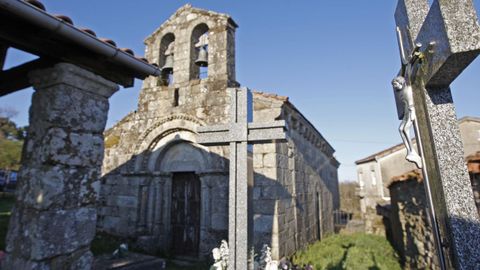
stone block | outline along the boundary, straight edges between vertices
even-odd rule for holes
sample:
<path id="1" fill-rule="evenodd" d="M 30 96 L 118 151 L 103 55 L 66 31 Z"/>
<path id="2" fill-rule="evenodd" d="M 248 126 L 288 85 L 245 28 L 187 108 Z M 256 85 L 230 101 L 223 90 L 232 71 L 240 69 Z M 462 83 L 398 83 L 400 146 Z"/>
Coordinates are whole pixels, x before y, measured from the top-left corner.
<path id="1" fill-rule="evenodd" d="M 283 155 L 283 154 L 281 155 L 277 155 L 277 164 L 279 168 L 288 169 L 289 169 L 289 159 L 287 155 Z"/>
<path id="2" fill-rule="evenodd" d="M 277 168 L 264 168 L 260 170 L 257 171 L 260 173 L 267 179 L 272 181 L 276 181 L 277 177 Z"/>
<path id="3" fill-rule="evenodd" d="M 36 167 L 24 168 L 21 172 L 19 177 L 23 183 L 28 182 L 28 185 L 18 185 L 17 192 L 17 196 L 18 200 L 22 201 L 25 207 L 41 210 L 45 210 L 51 208 L 69 208 L 76 207 L 87 204 L 94 204 L 98 195 L 99 184 L 98 180 L 98 174 L 96 169 L 86 168 L 74 168 L 63 166 L 42 166 Z"/>
<path id="4" fill-rule="evenodd" d="M 127 196 L 117 195 L 119 196 L 115 196 L 115 201 L 114 205 L 120 207 L 132 208 L 136 208 L 138 204 L 138 198 L 134 196 Z"/>
<path id="5" fill-rule="evenodd" d="M 95 208 L 79 208 L 70 210 L 59 210 L 39 212 L 31 210 L 23 209 L 13 212 L 12 220 L 9 225 L 14 228 L 15 234 L 9 233 L 7 240 L 7 251 L 16 255 L 38 261 L 60 255 L 70 253 L 82 247 L 88 246 L 93 239 L 95 234 L 95 227 L 97 214 Z"/>
<path id="6" fill-rule="evenodd" d="M 214 196 L 212 200 L 212 211 L 213 213 L 222 214 L 227 214 L 228 212 L 228 200 L 222 199 L 218 199 Z"/>
<path id="7" fill-rule="evenodd" d="M 254 217 L 254 231 L 256 232 L 260 232 L 269 233 L 272 231 L 274 215 L 269 215 L 255 214 Z"/>
<path id="8" fill-rule="evenodd" d="M 260 199 L 261 195 L 261 191 L 262 191 L 261 187 L 256 186 L 256 187 L 253 188 L 253 199 L 256 200 Z"/>
<path id="9" fill-rule="evenodd" d="M 51 270 L 50 266 L 45 262 L 37 262 L 29 260 L 26 260 L 20 257 L 15 256 L 8 256 L 11 254 L 7 254 L 6 258 L 0 264 L 0 269 L 7 269 L 6 266 L 7 266 L 11 269 L 16 269 L 21 270 L 19 269 L 38 270 Z"/>
<path id="10" fill-rule="evenodd" d="M 212 214 L 211 219 L 211 228 L 214 230 L 224 230 L 228 229 L 228 216 L 225 214 Z"/>
<path id="11" fill-rule="evenodd" d="M 277 184 L 275 185 L 267 185 L 262 187 L 262 198 L 265 199 L 280 199 L 284 198 L 288 196 L 288 193 L 284 190 L 283 186 Z"/>
<path id="12" fill-rule="evenodd" d="M 266 153 L 268 154 L 264 154 L 263 159 L 263 163 L 264 167 L 268 168 L 272 168 L 277 167 L 277 155 L 274 153 Z"/>
<path id="13" fill-rule="evenodd" d="M 93 167 L 98 166 L 101 164 L 103 157 L 103 136 L 89 133 L 80 133 L 68 132 L 61 128 L 52 128 L 47 130 L 45 135 L 40 140 L 36 141 L 30 140 L 26 150 L 31 160 L 40 161 L 44 164 L 61 164 L 73 166 Z M 32 145 L 31 143 L 34 143 L 38 145 Z"/>
<path id="14" fill-rule="evenodd" d="M 253 167 L 256 168 L 260 168 L 264 167 L 263 160 L 263 154 L 254 154 L 253 157 Z"/>
<path id="15" fill-rule="evenodd" d="M 273 215 L 274 213 L 275 208 L 276 204 L 276 200 L 268 200 L 262 199 L 264 200 L 258 200 L 253 204 L 253 208 L 254 214 L 260 214 Z"/>
<path id="16" fill-rule="evenodd" d="M 139 191 L 138 186 L 126 185 L 116 185 L 112 186 L 112 194 L 123 196 L 137 196 Z"/>

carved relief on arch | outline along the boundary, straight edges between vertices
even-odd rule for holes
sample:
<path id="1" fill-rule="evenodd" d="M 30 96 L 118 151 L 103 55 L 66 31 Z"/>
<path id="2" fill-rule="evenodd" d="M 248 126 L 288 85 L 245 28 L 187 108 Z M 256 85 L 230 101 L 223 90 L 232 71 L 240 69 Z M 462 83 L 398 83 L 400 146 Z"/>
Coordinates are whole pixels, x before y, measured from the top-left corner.
<path id="1" fill-rule="evenodd" d="M 182 139 L 171 140 L 165 145 L 153 152 L 150 158 L 149 166 L 152 171 L 163 173 L 184 172 L 193 172 L 197 174 L 204 172 L 208 169 L 210 163 L 208 150 L 201 146 L 190 141 Z"/>
<path id="2" fill-rule="evenodd" d="M 160 141 L 171 134 L 180 133 L 185 134 L 189 134 L 188 136 L 184 135 L 194 142 L 196 141 L 196 131 L 197 127 L 206 125 L 205 123 L 191 116 L 183 114 L 175 114 L 164 118 L 158 121 L 144 132 L 139 138 L 139 142 L 134 152 L 135 159 L 134 164 L 134 171 L 147 171 L 148 167 L 148 160 L 151 153 L 154 149 L 159 147 Z"/>

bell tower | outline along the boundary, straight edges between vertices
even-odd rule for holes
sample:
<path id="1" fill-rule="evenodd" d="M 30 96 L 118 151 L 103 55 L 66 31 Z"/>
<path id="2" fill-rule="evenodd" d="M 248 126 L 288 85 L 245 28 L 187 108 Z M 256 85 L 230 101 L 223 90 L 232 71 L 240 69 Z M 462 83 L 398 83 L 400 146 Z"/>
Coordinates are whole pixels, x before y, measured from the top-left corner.
<path id="1" fill-rule="evenodd" d="M 193 84 L 214 84 L 216 88 L 222 86 L 227 87 L 238 86 L 235 76 L 235 31 L 238 26 L 229 15 L 193 8 L 189 3 L 179 9 L 151 35 L 145 40 L 146 46 L 146 57 L 150 62 L 157 63 L 162 70 L 162 75 L 158 78 L 150 78 L 143 86 L 156 87 L 181 88 Z"/>

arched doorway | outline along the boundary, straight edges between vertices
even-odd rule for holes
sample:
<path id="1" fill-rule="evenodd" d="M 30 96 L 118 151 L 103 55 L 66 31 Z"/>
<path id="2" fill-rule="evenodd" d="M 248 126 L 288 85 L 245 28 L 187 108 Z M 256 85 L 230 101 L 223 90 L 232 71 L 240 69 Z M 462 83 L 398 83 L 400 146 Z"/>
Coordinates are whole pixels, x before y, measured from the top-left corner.
<path id="1" fill-rule="evenodd" d="M 171 177 L 170 208 L 170 219 L 169 223 L 170 231 L 170 249 L 175 256 L 189 256 L 196 257 L 199 253 L 202 203 L 201 199 L 201 185 L 198 174 L 202 170 L 205 165 L 206 159 L 202 149 L 186 141 L 175 141 L 166 146 L 164 151 L 159 157 L 155 168 L 162 173 L 169 173 Z"/>

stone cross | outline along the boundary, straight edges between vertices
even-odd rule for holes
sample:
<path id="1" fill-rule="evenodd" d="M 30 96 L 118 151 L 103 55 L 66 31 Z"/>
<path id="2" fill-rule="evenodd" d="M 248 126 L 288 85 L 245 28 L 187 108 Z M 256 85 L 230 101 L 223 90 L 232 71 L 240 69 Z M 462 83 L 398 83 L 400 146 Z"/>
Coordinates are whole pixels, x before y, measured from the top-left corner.
<path id="1" fill-rule="evenodd" d="M 421 56 L 415 68 L 416 72 L 412 79 L 413 98 L 418 122 L 417 137 L 424 162 L 428 196 L 431 200 L 430 209 L 434 211 L 433 227 L 438 226 L 440 267 L 450 269 L 476 269 L 480 264 L 480 221 L 474 201 L 466 164 L 463 155 L 463 149 L 454 106 L 449 86 L 455 79 L 480 53 L 480 29 L 472 0 L 434 0 L 430 8 L 427 0 L 399 0 L 395 14 L 397 29 L 400 33 L 399 43 L 403 45 L 401 49 L 401 56 L 410 55 L 415 48 L 415 43 L 420 45 Z"/>
<path id="2" fill-rule="evenodd" d="M 281 120 L 267 123 L 253 123 L 249 122 L 252 112 L 251 92 L 247 89 L 229 88 L 231 97 L 230 120 L 230 124 L 206 127 L 202 127 L 197 130 L 199 134 L 198 139 L 198 143 L 208 145 L 221 145 L 230 144 L 229 193 L 229 247 L 230 251 L 229 256 L 229 269 L 248 269 L 253 265 L 248 263 L 250 250 L 252 247 L 253 225 L 252 200 L 253 178 L 253 171 L 248 165 L 248 143 L 270 142 L 274 140 L 284 140 L 286 136 L 284 131 L 286 126 L 285 121 Z"/>

